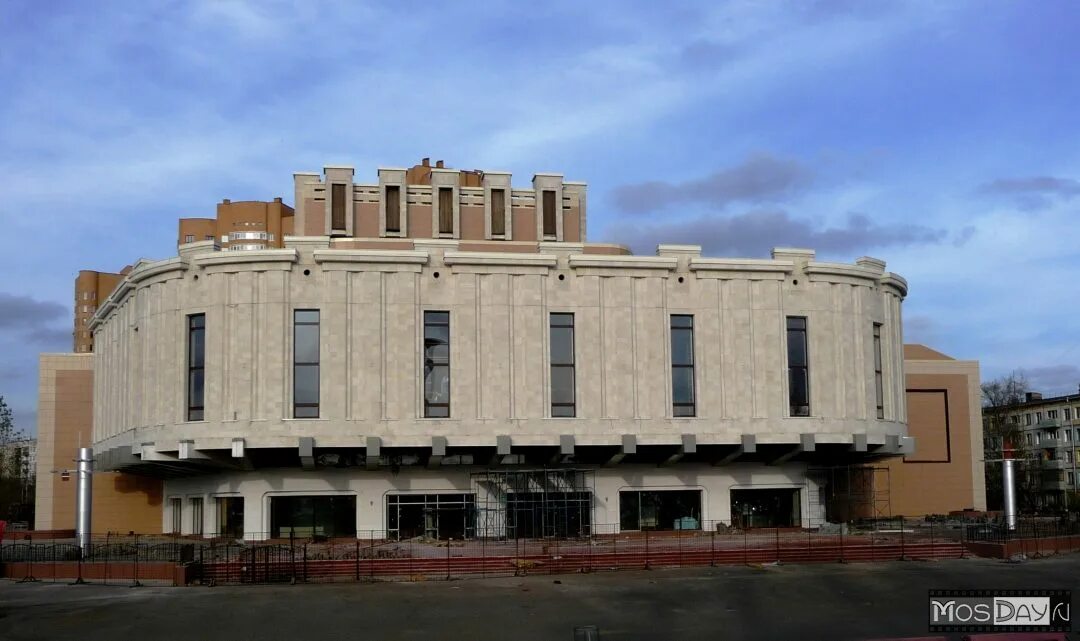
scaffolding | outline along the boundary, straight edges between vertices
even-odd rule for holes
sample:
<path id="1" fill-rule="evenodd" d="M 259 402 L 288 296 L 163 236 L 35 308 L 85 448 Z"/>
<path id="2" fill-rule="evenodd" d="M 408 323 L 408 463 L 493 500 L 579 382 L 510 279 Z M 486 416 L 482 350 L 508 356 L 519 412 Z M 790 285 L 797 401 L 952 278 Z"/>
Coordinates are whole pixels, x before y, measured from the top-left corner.
<path id="1" fill-rule="evenodd" d="M 471 484 L 476 497 L 477 522 L 476 533 L 478 537 L 500 539 L 533 538 L 577 538 L 591 536 L 595 471 L 576 469 L 535 469 L 531 470 L 490 470 L 471 474 Z"/>
<path id="2" fill-rule="evenodd" d="M 810 527 L 819 526 L 824 522 L 839 523 L 866 520 L 876 521 L 891 518 L 890 483 L 890 470 L 886 467 L 862 465 L 839 465 L 827 467 L 810 468 L 807 473 L 808 496 L 811 508 Z M 814 509 L 816 505 L 824 509 Z"/>

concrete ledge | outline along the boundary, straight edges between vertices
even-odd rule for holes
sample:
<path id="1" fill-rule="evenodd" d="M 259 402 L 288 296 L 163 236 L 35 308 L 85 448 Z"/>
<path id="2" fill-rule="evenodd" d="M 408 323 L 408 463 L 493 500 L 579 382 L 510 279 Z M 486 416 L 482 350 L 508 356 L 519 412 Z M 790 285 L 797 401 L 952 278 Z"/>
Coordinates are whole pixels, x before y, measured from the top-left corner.
<path id="1" fill-rule="evenodd" d="M 794 271 L 794 262 L 787 260 L 748 259 L 705 258 L 696 257 L 689 260 L 689 269 L 693 271 L 742 272 L 756 272 L 773 273 L 782 275 Z"/>
<path id="2" fill-rule="evenodd" d="M 672 271 L 677 268 L 678 262 L 677 258 L 665 256 L 629 256 L 594 254 L 573 254 L 568 257 L 570 268 L 577 268 L 589 267 L 598 268 L 633 269 L 651 269 Z"/>
<path id="3" fill-rule="evenodd" d="M 314 261 L 319 264 L 328 263 L 368 263 L 409 264 L 422 265 L 428 263 L 429 255 L 426 251 L 404 250 L 390 250 L 368 249 L 364 250 L 348 249 L 318 249 L 313 252 Z"/>
<path id="4" fill-rule="evenodd" d="M 449 251 L 444 254 L 443 262 L 447 265 L 511 266 L 547 267 L 552 268 L 557 267 L 558 257 L 550 254 L 534 254 L 503 252 L 467 252 Z"/>
<path id="5" fill-rule="evenodd" d="M 264 250 L 251 250 L 235 252 L 219 252 L 195 256 L 192 261 L 199 266 L 212 266 L 238 264 L 263 263 L 295 263 L 298 259 L 298 253 L 296 249 L 266 249 Z"/>

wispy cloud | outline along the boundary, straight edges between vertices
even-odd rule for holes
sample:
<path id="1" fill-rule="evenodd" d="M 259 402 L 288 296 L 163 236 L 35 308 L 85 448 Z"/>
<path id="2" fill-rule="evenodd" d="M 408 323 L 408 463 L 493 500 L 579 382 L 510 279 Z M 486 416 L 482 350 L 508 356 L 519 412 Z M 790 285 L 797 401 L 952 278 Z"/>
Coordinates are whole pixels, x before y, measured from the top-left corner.
<path id="1" fill-rule="evenodd" d="M 1010 178 L 999 178 L 984 184 L 980 189 L 983 193 L 1009 195 L 1025 195 L 1029 194 L 1046 195 L 1055 195 L 1070 198 L 1080 194 L 1080 180 L 1047 176 L 1034 176 L 1032 177 Z"/>
<path id="2" fill-rule="evenodd" d="M 1080 400 L 1080 367 L 1069 364 L 1061 364 L 1038 367 L 1024 368 L 1020 370 L 1026 377 L 1032 390 L 1041 392 L 1048 395 L 1069 394 L 1077 394 Z"/>
<path id="3" fill-rule="evenodd" d="M 1080 176 L 1080 150 L 1062 131 L 1073 131 L 1080 94 L 1075 67 L 1060 63 L 1080 56 L 1077 9 L 1063 2 L 1020 7 L 1006 3 L 822 0 L 816 2 L 584 3 L 555 0 L 527 9 L 510 1 L 486 3 L 482 12 L 439 3 L 418 11 L 406 5 L 304 0 L 199 0 L 181 3 L 62 3 L 45 12 L 28 0 L 14 0 L 0 23 L 0 173 L 5 177 L 0 242 L 9 294 L 65 310 L 31 330 L 0 328 L 1 360 L 22 374 L 2 381 L 18 412 L 34 408 L 36 352 L 67 346 L 72 279 L 80 268 L 115 269 L 141 256 L 164 257 L 174 251 L 176 217 L 210 215 L 219 199 L 291 197 L 291 173 L 343 162 L 357 166 L 358 180 L 372 179 L 377 165 L 409 163 L 424 156 L 445 158 L 452 166 L 510 170 L 520 185 L 535 171 L 557 171 L 589 183 L 591 241 L 624 240 L 649 253 L 658 242 L 700 242 L 713 254 L 762 255 L 775 245 L 810 245 L 823 254 L 856 255 L 875 249 L 912 282 L 905 315 L 934 319 L 934 347 L 963 358 L 981 358 L 986 372 L 1069 362 L 1080 311 L 1066 284 L 1080 281 L 1080 259 L 1072 235 Z M 873 157 L 873 164 L 834 160 Z"/>
<path id="4" fill-rule="evenodd" d="M 768 154 L 760 154 L 751 157 L 734 166 L 719 170 L 707 176 L 680 183 L 652 181 L 618 187 L 614 192 L 614 201 L 621 210 L 630 213 L 643 213 L 673 207 L 687 203 L 701 204 L 721 209 L 734 202 L 760 203 L 781 201 L 804 189 L 811 183 L 812 173 L 810 169 L 796 160 L 776 157 Z"/>
<path id="5" fill-rule="evenodd" d="M 707 216 L 679 222 L 632 226 L 621 224 L 611 231 L 616 239 L 643 253 L 648 253 L 661 243 L 684 243 L 701 245 L 707 254 L 730 256 L 759 256 L 778 246 L 812 247 L 823 254 L 846 254 L 878 248 L 942 242 L 947 235 L 947 231 L 908 223 L 877 223 L 865 214 L 850 214 L 843 225 L 818 225 L 808 220 L 795 218 L 783 210 L 764 210 L 729 216 Z"/>
<path id="6" fill-rule="evenodd" d="M 39 301 L 29 296 L 15 295 L 0 292 L 0 331 L 9 331 L 30 332 L 45 323 L 49 323 L 65 317 L 70 313 L 66 307 L 58 303 L 47 301 Z"/>

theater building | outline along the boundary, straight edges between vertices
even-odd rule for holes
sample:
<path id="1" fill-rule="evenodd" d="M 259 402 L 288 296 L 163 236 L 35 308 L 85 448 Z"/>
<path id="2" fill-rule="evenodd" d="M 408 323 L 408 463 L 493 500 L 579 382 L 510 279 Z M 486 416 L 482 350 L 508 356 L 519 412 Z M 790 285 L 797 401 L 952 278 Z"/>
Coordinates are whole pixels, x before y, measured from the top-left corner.
<path id="1" fill-rule="evenodd" d="M 849 264 L 818 261 L 810 249 L 775 249 L 769 258 L 706 257 L 697 246 L 659 245 L 654 255 L 633 255 L 623 246 L 586 241 L 586 187 L 555 174 L 537 174 L 528 190 L 512 187 L 509 173 L 460 171 L 426 163 L 410 169 L 379 169 L 377 183 L 355 184 L 351 168 L 327 167 L 322 174 L 296 174 L 292 233 L 258 248 L 223 250 L 221 229 L 182 236 L 176 257 L 136 263 L 87 322 L 93 337 L 93 438 L 98 469 L 162 479 L 162 531 L 235 537 L 350 536 L 373 529 L 392 537 L 573 536 L 598 531 L 702 528 L 713 520 L 763 526 L 814 526 L 830 518 L 828 470 L 861 465 L 914 451 L 907 424 L 901 321 L 906 282 L 872 257 Z"/>

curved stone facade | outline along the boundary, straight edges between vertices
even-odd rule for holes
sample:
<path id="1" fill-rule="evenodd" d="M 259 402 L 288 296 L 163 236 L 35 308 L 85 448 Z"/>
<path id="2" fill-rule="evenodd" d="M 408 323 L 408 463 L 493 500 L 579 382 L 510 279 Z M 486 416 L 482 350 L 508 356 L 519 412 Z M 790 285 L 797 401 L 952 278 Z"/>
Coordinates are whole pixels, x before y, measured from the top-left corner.
<path id="1" fill-rule="evenodd" d="M 774 250 L 771 260 L 702 258 L 698 247 L 661 246 L 656 257 L 591 253 L 587 244 L 541 243 L 536 253 L 463 251 L 455 240 L 414 240 L 411 249 L 334 249 L 326 237 L 292 237 L 281 250 L 219 252 L 211 241 L 182 246 L 180 257 L 138 264 L 100 307 L 89 325 L 94 333 L 94 439 L 101 454 L 124 452 L 115 465 L 134 457 L 194 458 L 196 452 L 228 451 L 239 438 L 245 448 L 297 448 L 298 438 L 311 437 L 318 448 L 430 448 L 436 436 L 450 446 L 479 446 L 555 446 L 619 446 L 629 434 L 641 445 L 739 445 L 748 434 L 760 445 L 842 446 L 861 451 L 904 441 L 906 435 L 901 320 L 906 283 L 874 258 L 843 264 L 820 262 L 807 250 Z M 296 309 L 320 309 L 320 410 L 318 419 L 292 419 L 292 311 Z M 423 418 L 423 311 L 450 312 L 451 418 Z M 576 418 L 550 418 L 548 318 L 555 311 L 575 314 Z M 673 418 L 669 315 L 693 315 L 696 416 Z M 789 417 L 785 319 L 788 315 L 807 318 L 811 416 Z M 205 421 L 186 421 L 186 316 L 205 313 Z M 883 418 L 878 418 L 873 331 L 880 323 Z"/>

